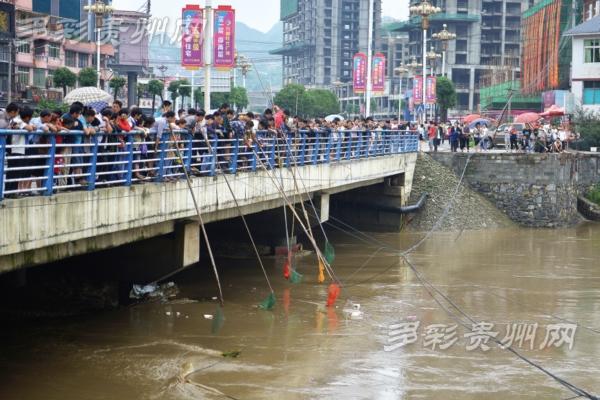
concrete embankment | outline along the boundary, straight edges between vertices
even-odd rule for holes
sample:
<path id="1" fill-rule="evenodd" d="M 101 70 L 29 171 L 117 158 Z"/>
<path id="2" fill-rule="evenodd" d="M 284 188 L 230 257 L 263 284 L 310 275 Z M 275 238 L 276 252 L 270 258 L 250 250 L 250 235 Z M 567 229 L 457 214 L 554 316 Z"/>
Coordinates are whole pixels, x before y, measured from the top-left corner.
<path id="1" fill-rule="evenodd" d="M 508 153 L 480 153 L 470 155 L 466 153 L 437 153 L 430 155 L 437 161 L 447 167 L 457 175 L 462 173 L 468 160 L 464 180 L 470 188 L 482 195 L 515 222 L 522 226 L 550 228 L 572 226 L 583 220 L 577 209 L 577 198 L 588 191 L 590 187 L 600 182 L 600 154 L 588 153 L 536 154 Z"/>
<path id="2" fill-rule="evenodd" d="M 429 197 L 424 208 L 409 219 L 406 226 L 408 230 L 425 231 L 431 229 L 442 216 L 445 210 L 449 206 L 450 210 L 438 229 L 446 231 L 459 230 L 468 230 L 492 228 L 500 228 L 514 226 L 508 217 L 495 207 L 492 203 L 476 192 L 469 188 L 464 181 L 455 196 L 455 192 L 460 179 L 448 168 L 432 159 L 430 155 L 422 153 L 418 158 L 414 175 L 411 199 L 409 203 L 414 204 L 422 193 L 428 193 Z"/>

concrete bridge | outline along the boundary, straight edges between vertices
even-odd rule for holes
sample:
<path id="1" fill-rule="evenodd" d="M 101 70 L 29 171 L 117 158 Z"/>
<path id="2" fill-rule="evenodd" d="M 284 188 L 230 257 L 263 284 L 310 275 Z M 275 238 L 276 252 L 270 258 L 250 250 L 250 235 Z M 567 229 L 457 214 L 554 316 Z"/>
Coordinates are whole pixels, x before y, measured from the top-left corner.
<path id="1" fill-rule="evenodd" d="M 127 186 L 63 192 L 49 196 L 41 196 L 1 200 L 0 205 L 0 273 L 16 270 L 131 243 L 166 234 L 175 234 L 171 257 L 173 267 L 187 266 L 199 261 L 199 230 L 193 202 L 185 180 L 181 179 L 174 182 L 162 182 L 144 183 Z M 238 211 L 225 179 L 229 181 L 244 214 L 251 214 L 283 206 L 280 191 L 271 180 L 274 175 L 288 197 L 298 200 L 310 196 L 316 198 L 322 220 L 327 220 L 330 195 L 372 185 L 393 186 L 398 205 L 404 205 L 410 194 L 416 159 L 417 137 L 403 135 L 405 140 L 401 146 L 392 141 L 386 142 L 388 147 L 375 152 L 357 150 L 345 156 L 315 158 L 303 166 L 276 168 L 269 171 L 259 170 L 192 178 L 193 190 L 199 202 L 204 222 L 212 222 L 238 217 Z M 294 175 L 303 193 L 298 193 L 294 184 Z M 335 149 L 323 146 L 323 152 L 335 153 Z"/>

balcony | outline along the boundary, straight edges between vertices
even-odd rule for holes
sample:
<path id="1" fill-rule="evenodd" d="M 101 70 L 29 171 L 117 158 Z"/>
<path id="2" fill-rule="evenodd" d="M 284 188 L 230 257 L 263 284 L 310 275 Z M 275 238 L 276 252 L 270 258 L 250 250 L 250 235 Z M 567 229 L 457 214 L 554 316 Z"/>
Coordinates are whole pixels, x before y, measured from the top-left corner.
<path id="1" fill-rule="evenodd" d="M 16 56 L 16 65 L 19 66 L 28 67 L 32 67 L 34 66 L 34 62 L 33 55 L 30 53 L 17 53 Z"/>

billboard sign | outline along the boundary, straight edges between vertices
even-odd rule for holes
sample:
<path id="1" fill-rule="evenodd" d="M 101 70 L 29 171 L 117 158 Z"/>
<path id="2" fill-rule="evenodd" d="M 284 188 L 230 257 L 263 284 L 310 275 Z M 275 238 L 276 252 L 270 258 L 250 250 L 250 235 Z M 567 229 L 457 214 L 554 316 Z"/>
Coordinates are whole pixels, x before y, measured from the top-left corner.
<path id="1" fill-rule="evenodd" d="M 203 66 L 203 11 L 198 5 L 186 5 L 186 7 L 182 9 L 182 42 L 181 46 L 182 50 L 182 59 L 181 66 L 187 69 L 197 69 Z"/>
<path id="2" fill-rule="evenodd" d="M 235 65 L 235 10 L 228 6 L 219 6 L 214 12 L 213 55 L 213 64 L 216 69 L 232 69 Z"/>

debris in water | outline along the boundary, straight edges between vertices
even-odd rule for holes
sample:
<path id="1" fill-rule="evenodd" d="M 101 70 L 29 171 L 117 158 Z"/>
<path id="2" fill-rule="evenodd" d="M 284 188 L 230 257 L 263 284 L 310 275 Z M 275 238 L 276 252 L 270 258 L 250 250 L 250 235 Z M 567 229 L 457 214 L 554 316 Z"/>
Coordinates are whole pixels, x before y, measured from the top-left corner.
<path id="1" fill-rule="evenodd" d="M 213 318 L 213 315 L 211 314 L 204 314 L 204 318 L 210 320 L 214 319 Z"/>
<path id="2" fill-rule="evenodd" d="M 364 316 L 364 312 L 362 311 L 361 310 L 361 305 L 357 303 L 353 303 L 352 301 L 348 301 L 345 306 L 343 310 L 343 313 L 348 317 L 353 320 L 362 320 Z"/>
<path id="3" fill-rule="evenodd" d="M 223 357 L 236 358 L 241 354 L 241 351 L 239 351 L 235 350 L 235 351 L 226 352 L 222 353 L 222 355 Z"/>
<path id="4" fill-rule="evenodd" d="M 173 282 L 169 282 L 161 285 L 155 283 L 146 285 L 140 285 L 134 284 L 130 292 L 129 296 L 130 298 L 142 301 L 153 300 L 158 300 L 165 301 L 176 296 L 179 292 L 178 288 Z"/>
<path id="5" fill-rule="evenodd" d="M 164 315 L 171 316 L 172 313 L 169 311 L 168 311 L 164 313 L 166 314 Z"/>

